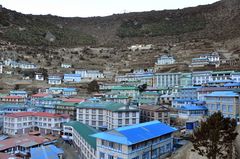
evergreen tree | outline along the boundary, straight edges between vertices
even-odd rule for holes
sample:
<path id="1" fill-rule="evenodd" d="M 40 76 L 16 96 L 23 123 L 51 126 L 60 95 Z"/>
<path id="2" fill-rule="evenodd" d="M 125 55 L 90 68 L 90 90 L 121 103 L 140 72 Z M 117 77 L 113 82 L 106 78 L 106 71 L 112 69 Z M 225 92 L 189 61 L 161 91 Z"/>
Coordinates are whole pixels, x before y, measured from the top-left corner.
<path id="1" fill-rule="evenodd" d="M 95 80 L 91 81 L 88 85 L 88 88 L 87 89 L 88 93 L 99 92 L 99 86 L 97 81 Z"/>
<path id="2" fill-rule="evenodd" d="M 235 119 L 225 118 L 224 117 L 221 112 L 219 112 L 212 114 L 205 122 L 201 122 L 200 126 L 193 134 L 192 142 L 194 148 L 191 150 L 198 152 L 199 155 L 204 156 L 205 156 L 210 159 L 223 158 L 230 158 L 232 159 L 233 149 L 233 142 L 236 138 L 238 134 L 235 129 L 236 129 L 237 124 Z"/>

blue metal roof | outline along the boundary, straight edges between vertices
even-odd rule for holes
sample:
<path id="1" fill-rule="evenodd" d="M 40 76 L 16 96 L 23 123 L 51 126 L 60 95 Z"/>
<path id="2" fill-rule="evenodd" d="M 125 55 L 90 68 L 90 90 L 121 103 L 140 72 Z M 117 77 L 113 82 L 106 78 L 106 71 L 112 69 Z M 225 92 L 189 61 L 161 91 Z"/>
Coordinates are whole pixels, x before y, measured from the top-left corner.
<path id="1" fill-rule="evenodd" d="M 193 103 L 198 101 L 199 100 L 189 99 L 176 99 L 173 101 L 178 102 L 193 102 Z"/>
<path id="2" fill-rule="evenodd" d="M 64 77 L 81 77 L 81 75 L 79 74 L 64 74 Z"/>
<path id="3" fill-rule="evenodd" d="M 58 155 L 61 154 L 63 154 L 63 150 L 59 148 L 58 148 L 54 145 L 49 145 L 47 146 L 43 146 L 35 148 L 32 148 L 30 149 L 31 159 L 59 159 Z"/>
<path id="4" fill-rule="evenodd" d="M 27 94 L 27 92 L 25 91 L 13 90 L 9 92 L 11 93 L 9 94 L 13 93 L 22 94 Z"/>
<path id="5" fill-rule="evenodd" d="M 199 106 L 189 105 L 184 105 L 186 106 L 182 106 L 178 109 L 181 110 L 191 111 L 198 110 L 207 110 L 207 107 L 203 106 Z"/>
<path id="6" fill-rule="evenodd" d="M 66 92 L 76 91 L 76 88 L 64 88 L 63 91 Z"/>
<path id="7" fill-rule="evenodd" d="M 150 121 L 152 122 L 148 122 L 134 125 L 130 126 L 122 127 L 115 129 L 111 131 L 98 133 L 91 136 L 98 138 L 109 141 L 126 145 L 132 145 L 141 142 L 151 139 L 167 134 L 172 133 L 177 130 L 177 129 L 167 125 L 158 121 Z"/>
<path id="8" fill-rule="evenodd" d="M 206 95 L 206 97 L 236 97 L 240 95 L 232 91 L 216 91 L 214 92 L 213 92 L 209 94 Z"/>
<path id="9" fill-rule="evenodd" d="M 223 87 L 229 87 L 240 86 L 240 83 L 227 83 L 223 85 L 225 86 Z"/>

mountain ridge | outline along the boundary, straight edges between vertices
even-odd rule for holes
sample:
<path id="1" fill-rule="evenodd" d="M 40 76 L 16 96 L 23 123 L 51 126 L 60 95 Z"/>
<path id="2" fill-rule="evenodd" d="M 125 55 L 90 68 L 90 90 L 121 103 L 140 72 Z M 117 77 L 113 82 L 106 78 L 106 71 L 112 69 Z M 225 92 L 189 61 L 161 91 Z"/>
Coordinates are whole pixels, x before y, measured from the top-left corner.
<path id="1" fill-rule="evenodd" d="M 86 18 L 74 17 L 68 18 L 49 15 L 26 15 L 3 8 L 0 14 L 0 39 L 22 45 L 37 46 L 71 47 L 76 46 L 103 46 L 118 47 L 130 45 L 138 43 L 150 43 L 154 44 L 161 43 L 171 43 L 182 42 L 191 40 L 206 39 L 217 41 L 224 41 L 240 37 L 240 10 L 240 1 L 236 0 L 222 0 L 212 4 L 175 10 L 136 12 L 121 14 L 116 14 L 104 17 L 94 17 Z M 47 33 L 51 33 L 55 38 L 55 40 L 51 41 L 45 37 Z"/>

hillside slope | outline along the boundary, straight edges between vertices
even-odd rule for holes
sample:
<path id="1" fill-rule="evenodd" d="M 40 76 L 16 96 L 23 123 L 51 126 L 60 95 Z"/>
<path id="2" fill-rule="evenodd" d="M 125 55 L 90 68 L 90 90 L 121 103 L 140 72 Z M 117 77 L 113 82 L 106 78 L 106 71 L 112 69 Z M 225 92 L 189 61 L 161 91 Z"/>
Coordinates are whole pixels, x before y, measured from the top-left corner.
<path id="1" fill-rule="evenodd" d="M 0 12 L 0 38 L 17 44 L 32 45 L 61 46 L 66 47 L 73 46 L 86 45 L 117 46 L 128 45 L 136 43 L 159 43 L 180 42 L 195 39 L 208 39 L 216 41 L 226 40 L 240 37 L 240 0 L 223 0 L 213 4 L 177 10 L 170 10 L 120 14 L 104 17 L 78 18 L 65 18 L 48 15 L 43 15 L 39 16 L 35 15 L 26 15 L 2 8 Z"/>

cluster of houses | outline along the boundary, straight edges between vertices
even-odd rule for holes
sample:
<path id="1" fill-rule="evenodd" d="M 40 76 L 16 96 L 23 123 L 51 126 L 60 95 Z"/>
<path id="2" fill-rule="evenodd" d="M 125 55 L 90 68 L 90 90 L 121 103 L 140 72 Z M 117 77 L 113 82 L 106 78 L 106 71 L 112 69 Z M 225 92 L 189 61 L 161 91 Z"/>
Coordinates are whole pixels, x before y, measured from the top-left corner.
<path id="1" fill-rule="evenodd" d="M 186 133 L 191 133 L 199 124 L 203 120 L 215 112 L 221 111 L 224 117 L 233 118 L 240 123 L 240 72 L 232 71 L 209 71 L 165 73 L 156 73 L 153 68 L 152 69 L 137 70 L 121 75 L 116 75 L 114 81 L 107 83 L 99 82 L 106 77 L 103 73 L 97 70 L 76 70 L 71 74 L 58 75 L 54 74 L 49 74 L 47 79 L 49 84 L 54 85 L 59 85 L 63 83 L 79 83 L 86 81 L 98 80 L 100 91 L 87 96 L 81 96 L 81 94 L 76 88 L 68 87 L 53 86 L 34 94 L 25 90 L 13 90 L 6 94 L 0 94 L 0 124 L 3 128 L 5 135 L 15 136 L 27 134 L 31 136 L 42 135 L 49 135 L 62 138 L 66 142 L 72 143 L 78 152 L 81 159 L 122 159 L 163 158 L 175 151 L 177 147 L 174 136 L 177 131 L 184 129 Z M 50 149 L 39 138 L 39 142 L 26 148 L 21 145 L 13 145 L 4 149 L 0 145 L 0 153 L 7 153 L 10 155 L 18 154 L 20 149 L 25 153 L 35 154 L 44 151 L 45 148 Z M 206 65 L 212 64 L 216 66 L 219 64 L 219 56 L 216 52 L 209 54 L 201 55 L 199 59 L 206 59 Z M 160 57 L 155 65 L 157 67 L 175 64 L 175 59 L 171 56 L 165 55 Z M 35 73 L 35 80 L 43 81 L 46 80 L 43 74 Z M 63 152 L 59 149 L 55 155 L 59 157 Z M 71 65 L 65 64 L 60 67 L 67 68 L 71 68 Z M 200 65 L 195 59 L 191 65 Z M 5 139 L 0 144 L 4 145 Z M 143 46 L 148 48 L 152 46 Z M 135 50 L 135 47 L 129 49 Z"/>
<path id="2" fill-rule="evenodd" d="M 75 83 L 88 82 L 94 80 L 99 80 L 105 78 L 104 74 L 101 71 L 97 70 L 76 70 L 75 73 L 67 74 L 49 74 L 47 78 L 47 79 L 45 78 L 43 73 L 36 72 L 35 75 L 35 80 L 40 81 L 42 81 L 47 80 L 50 85 L 60 85 L 63 83 Z"/>

